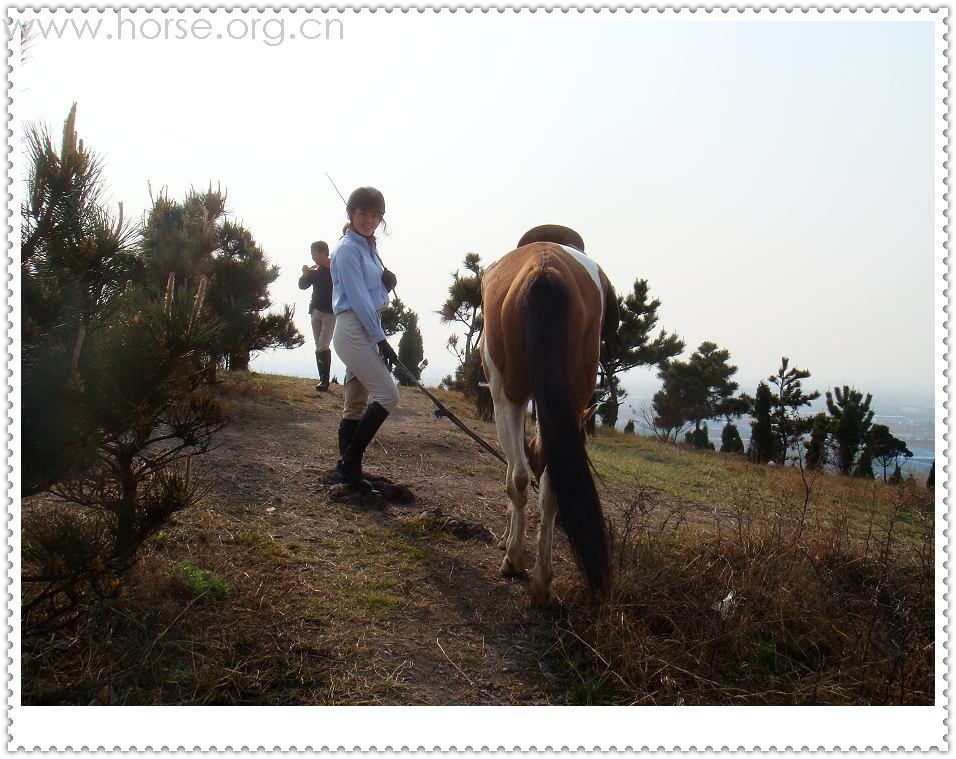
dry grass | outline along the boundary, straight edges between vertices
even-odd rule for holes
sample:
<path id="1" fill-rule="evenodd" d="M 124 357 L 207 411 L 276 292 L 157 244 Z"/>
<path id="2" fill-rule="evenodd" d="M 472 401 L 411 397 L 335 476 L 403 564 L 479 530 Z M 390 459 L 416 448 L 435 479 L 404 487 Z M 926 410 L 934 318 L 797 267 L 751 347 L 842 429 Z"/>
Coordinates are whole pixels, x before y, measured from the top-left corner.
<path id="1" fill-rule="evenodd" d="M 41 640 L 30 640 L 24 648 L 24 703 L 87 704 L 93 697 L 100 703 L 263 704 L 321 700 L 329 685 L 336 641 L 317 633 L 317 620 L 289 615 L 287 579 L 264 550 L 238 545 L 232 561 L 225 563 L 217 542 L 211 540 L 195 518 L 188 527 L 190 549 L 169 554 L 162 548 L 147 551 L 127 578 L 122 596 L 95 608 L 82 625 Z M 184 582 L 179 557 L 188 554 L 188 565 L 202 570 L 205 584 Z M 182 526 L 175 526 L 171 542 L 180 543 Z M 235 592 L 215 592 L 216 587 L 228 587 Z M 210 534 L 217 527 L 207 522 Z"/>
<path id="2" fill-rule="evenodd" d="M 234 519 L 209 508 L 185 516 L 147 550 L 126 580 L 122 595 L 93 608 L 81 624 L 44 638 L 31 640 L 24 646 L 24 703 L 63 704 L 109 703 L 136 704 L 376 704 L 394 690 L 394 683 L 376 661 L 376 632 L 408 607 L 417 566 L 427 561 L 427 550 L 369 519 L 344 511 L 330 516 L 343 524 L 337 535 L 300 541 L 275 538 L 275 525 L 256 518 Z M 348 524 L 362 519 L 354 529 Z"/>
<path id="3" fill-rule="evenodd" d="M 612 592 L 602 605 L 593 609 L 580 597 L 567 606 L 567 614 L 551 631 L 547 655 L 576 682 L 565 697 L 571 703 L 688 704 L 932 704 L 934 689 L 933 526 L 932 495 L 910 483 L 896 488 L 826 476 L 804 479 L 797 470 L 770 473 L 765 487 L 738 488 L 749 472 L 734 482 L 728 504 L 706 517 L 676 504 L 671 491 L 639 488 L 634 496 L 609 510 L 616 575 Z M 681 451 L 683 477 L 692 482 L 710 457 Z"/>
<path id="4" fill-rule="evenodd" d="M 211 487 L 201 506 L 184 511 L 145 548 L 118 596 L 93 606 L 77 625 L 23 643 L 23 704 L 356 704 L 446 703 L 757 704 L 926 704 L 934 699 L 933 496 L 909 482 L 901 488 L 831 476 L 804 478 L 798 470 L 752 466 L 742 460 L 602 431 L 589 450 L 607 486 L 601 490 L 614 542 L 615 581 L 611 594 L 598 606 L 588 600 L 562 540 L 556 545 L 556 586 L 565 603 L 557 616 L 526 607 L 525 585 L 499 577 L 497 549 L 425 528 L 416 516 L 431 504 L 500 531 L 505 501 L 497 462 L 466 447 L 472 444 L 429 418 L 431 405 L 414 395 L 403 396 L 403 415 L 383 436 L 390 453 L 373 452 L 373 466 L 387 465 L 415 480 L 418 508 L 384 515 L 330 502 L 315 481 L 332 454 L 334 424 L 339 400 L 316 396 L 308 379 L 227 374 L 216 392 L 233 404 L 233 421 L 217 451 L 195 466 Z M 468 403 L 455 393 L 436 392 L 462 419 L 472 419 Z M 485 436 L 493 427 L 475 423 Z"/>

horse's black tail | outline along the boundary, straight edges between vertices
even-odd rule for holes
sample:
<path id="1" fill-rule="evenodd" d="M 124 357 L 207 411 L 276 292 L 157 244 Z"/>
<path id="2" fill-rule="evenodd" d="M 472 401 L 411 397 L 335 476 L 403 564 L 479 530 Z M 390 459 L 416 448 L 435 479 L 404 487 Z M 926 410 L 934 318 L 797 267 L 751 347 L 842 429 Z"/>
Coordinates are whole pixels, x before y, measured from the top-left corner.
<path id="1" fill-rule="evenodd" d="M 538 426 L 547 464 L 547 471 L 557 503 L 558 516 L 568 537 L 573 552 L 592 590 L 600 591 L 607 587 L 610 573 L 608 543 L 601 505 L 589 467 L 580 415 L 572 402 L 568 369 L 570 350 L 567 327 L 569 295 L 566 285 L 547 269 L 541 269 L 530 277 L 525 289 L 525 336 L 532 387 L 537 408 Z"/>

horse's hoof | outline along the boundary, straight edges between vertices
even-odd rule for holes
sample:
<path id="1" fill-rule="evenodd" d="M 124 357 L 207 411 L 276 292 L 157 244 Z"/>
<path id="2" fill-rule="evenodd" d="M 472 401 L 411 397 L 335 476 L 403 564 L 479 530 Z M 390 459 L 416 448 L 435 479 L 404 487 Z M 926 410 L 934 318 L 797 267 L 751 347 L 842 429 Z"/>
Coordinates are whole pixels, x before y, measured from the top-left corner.
<path id="1" fill-rule="evenodd" d="M 530 589 L 531 602 L 533 606 L 544 608 L 553 609 L 557 608 L 560 604 L 557 594 L 554 592 L 552 583 L 550 578 L 546 579 L 536 572 L 532 576 L 529 591 Z"/>
<path id="2" fill-rule="evenodd" d="M 525 571 L 523 567 L 519 568 L 515 567 L 510 558 L 506 555 L 503 559 L 501 564 L 500 571 L 502 575 L 511 577 L 523 575 Z"/>
<path id="3" fill-rule="evenodd" d="M 560 601 L 556 593 L 549 587 L 543 591 L 532 587 L 531 594 L 531 601 L 534 606 L 545 609 L 554 610 L 560 608 Z"/>

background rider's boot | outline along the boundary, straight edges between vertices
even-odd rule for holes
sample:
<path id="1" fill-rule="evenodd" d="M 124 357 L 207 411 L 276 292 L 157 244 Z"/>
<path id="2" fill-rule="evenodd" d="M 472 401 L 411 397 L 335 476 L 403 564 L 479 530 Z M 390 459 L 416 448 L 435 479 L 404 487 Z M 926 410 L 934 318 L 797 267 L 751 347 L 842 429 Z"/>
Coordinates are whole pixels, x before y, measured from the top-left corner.
<path id="1" fill-rule="evenodd" d="M 331 350 L 327 350 L 316 353 L 320 381 L 315 390 L 322 392 L 329 390 L 329 380 L 331 365 Z"/>
<path id="2" fill-rule="evenodd" d="M 315 386 L 316 391 L 322 392 L 321 380 L 322 374 L 322 357 L 321 352 L 317 351 L 316 350 L 315 354 L 317 370 L 320 378 L 320 383 Z"/>
<path id="3" fill-rule="evenodd" d="M 387 410 L 377 402 L 373 402 L 366 408 L 338 462 L 337 470 L 340 475 L 351 488 L 367 492 L 373 489 L 372 485 L 364 477 L 362 471 L 362 459 L 366 449 L 389 414 Z"/>

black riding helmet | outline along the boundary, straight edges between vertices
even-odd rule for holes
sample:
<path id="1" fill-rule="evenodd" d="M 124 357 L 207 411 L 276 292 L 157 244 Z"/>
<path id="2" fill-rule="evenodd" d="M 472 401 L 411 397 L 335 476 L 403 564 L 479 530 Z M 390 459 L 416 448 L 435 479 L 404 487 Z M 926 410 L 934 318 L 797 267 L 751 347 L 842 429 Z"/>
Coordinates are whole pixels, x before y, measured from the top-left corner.
<path id="1" fill-rule="evenodd" d="M 369 209 L 376 211 L 380 217 L 384 217 L 385 209 L 384 195 L 378 189 L 368 186 L 358 188 L 351 193 L 346 205 L 347 214 L 351 223 L 352 216 L 355 210 L 362 208 Z M 395 289 L 397 282 L 397 276 L 383 265 L 382 283 L 388 293 Z"/>
<path id="2" fill-rule="evenodd" d="M 368 186 L 358 188 L 351 193 L 347 201 L 346 210 L 349 218 L 354 211 L 360 208 L 375 210 L 380 216 L 384 216 L 385 210 L 385 203 L 383 194 L 378 189 Z"/>

